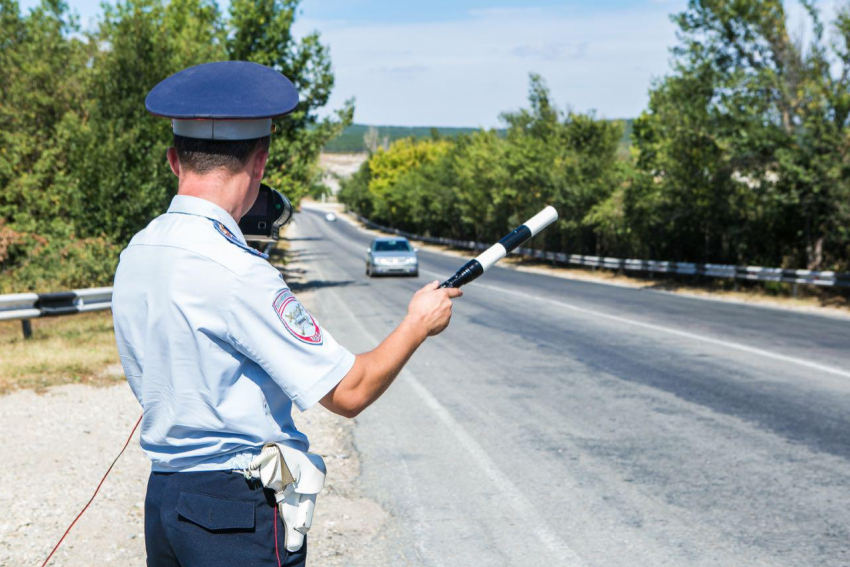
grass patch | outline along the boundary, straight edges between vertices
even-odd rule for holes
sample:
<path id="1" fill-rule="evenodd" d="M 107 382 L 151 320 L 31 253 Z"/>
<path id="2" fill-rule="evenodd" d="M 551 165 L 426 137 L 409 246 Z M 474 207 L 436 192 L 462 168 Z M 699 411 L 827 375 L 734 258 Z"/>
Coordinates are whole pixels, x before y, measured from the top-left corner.
<path id="1" fill-rule="evenodd" d="M 33 337 L 24 341 L 20 321 L 7 321 L 0 323 L 0 394 L 4 394 L 19 388 L 32 388 L 41 391 L 51 386 L 72 383 L 83 383 L 99 385 L 111 385 L 124 379 L 115 343 L 111 311 L 107 310 L 62 317 L 32 320 Z"/>

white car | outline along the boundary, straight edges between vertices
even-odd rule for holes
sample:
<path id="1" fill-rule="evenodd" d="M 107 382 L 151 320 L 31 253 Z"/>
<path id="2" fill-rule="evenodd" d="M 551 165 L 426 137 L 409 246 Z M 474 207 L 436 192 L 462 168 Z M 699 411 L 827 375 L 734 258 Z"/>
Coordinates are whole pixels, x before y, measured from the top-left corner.
<path id="1" fill-rule="evenodd" d="M 412 247 L 407 239 L 402 237 L 379 237 L 374 239 L 366 254 L 366 275 L 370 277 L 378 275 L 390 275 L 394 274 L 418 277 L 419 273 L 418 250 Z"/>
<path id="2" fill-rule="evenodd" d="M 337 218 L 335 214 L 333 213 L 328 213 L 325 215 L 326 221 L 331 222 L 335 222 Z"/>

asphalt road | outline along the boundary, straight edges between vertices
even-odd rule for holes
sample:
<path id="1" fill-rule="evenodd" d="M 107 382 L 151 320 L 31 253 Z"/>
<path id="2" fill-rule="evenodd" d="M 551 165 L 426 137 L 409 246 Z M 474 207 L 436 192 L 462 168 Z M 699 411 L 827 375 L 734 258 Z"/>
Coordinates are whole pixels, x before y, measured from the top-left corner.
<path id="1" fill-rule="evenodd" d="M 363 489 L 393 514 L 376 564 L 471 565 L 715 565 L 849 565 L 850 553 L 850 321 L 557 278 L 496 267 L 467 288 L 456 304 L 449 330 L 424 344 L 386 395 L 357 418 L 355 441 L 361 456 Z M 315 316 L 341 343 L 357 353 L 371 348 L 401 321 L 411 294 L 427 281 L 451 275 L 463 261 L 453 256 L 421 251 L 422 278 L 366 278 L 364 253 L 372 236 L 342 221 L 331 223 L 314 211 L 297 215 L 294 253 L 307 265 L 304 287 L 321 288 L 312 307 Z"/>

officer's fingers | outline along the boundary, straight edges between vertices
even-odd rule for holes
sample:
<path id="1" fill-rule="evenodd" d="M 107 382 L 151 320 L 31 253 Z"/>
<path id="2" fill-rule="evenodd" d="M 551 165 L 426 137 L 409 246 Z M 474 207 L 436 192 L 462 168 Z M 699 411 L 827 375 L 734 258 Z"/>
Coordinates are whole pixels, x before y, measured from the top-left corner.
<path id="1" fill-rule="evenodd" d="M 461 289 L 457 288 L 445 288 L 445 290 L 447 297 L 452 298 L 460 297 L 463 295 L 463 291 Z"/>
<path id="2" fill-rule="evenodd" d="M 438 280 L 434 280 L 421 288 L 415 294 L 419 294 L 424 292 L 436 290 L 439 286 L 439 282 Z"/>

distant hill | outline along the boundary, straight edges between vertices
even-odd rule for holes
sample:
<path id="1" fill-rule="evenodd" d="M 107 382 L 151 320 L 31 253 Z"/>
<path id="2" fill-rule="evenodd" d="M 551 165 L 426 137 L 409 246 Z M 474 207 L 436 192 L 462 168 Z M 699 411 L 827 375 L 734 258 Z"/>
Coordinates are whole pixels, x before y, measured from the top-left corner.
<path id="1" fill-rule="evenodd" d="M 419 139 L 432 137 L 436 134 L 441 137 L 455 137 L 462 134 L 467 134 L 477 131 L 479 128 L 465 127 L 436 127 L 420 126 L 416 127 L 396 126 L 374 126 L 378 132 L 378 143 L 382 144 L 386 138 L 390 143 L 398 139 L 412 137 Z M 352 124 L 337 138 L 325 145 L 324 151 L 330 153 L 358 153 L 367 151 L 364 139 L 371 125 L 359 124 Z M 620 153 L 627 153 L 630 143 L 633 119 L 626 119 L 623 137 L 620 144 Z M 500 135 L 505 135 L 505 129 L 496 129 Z"/>
<path id="2" fill-rule="evenodd" d="M 380 145 L 386 137 L 390 143 L 398 139 L 411 137 L 418 138 L 431 138 L 435 131 L 439 136 L 452 137 L 477 131 L 477 128 L 467 127 L 436 127 L 374 126 L 378 131 L 378 140 Z M 350 153 L 365 152 L 367 149 L 364 142 L 364 136 L 368 131 L 371 125 L 357 124 L 352 124 L 337 138 L 328 143 L 323 149 L 328 153 Z"/>
<path id="3" fill-rule="evenodd" d="M 621 119 L 616 121 L 624 123 L 623 135 L 622 136 L 619 143 L 618 154 L 623 160 L 629 156 L 629 150 L 631 146 L 631 136 L 633 131 L 634 119 Z"/>

